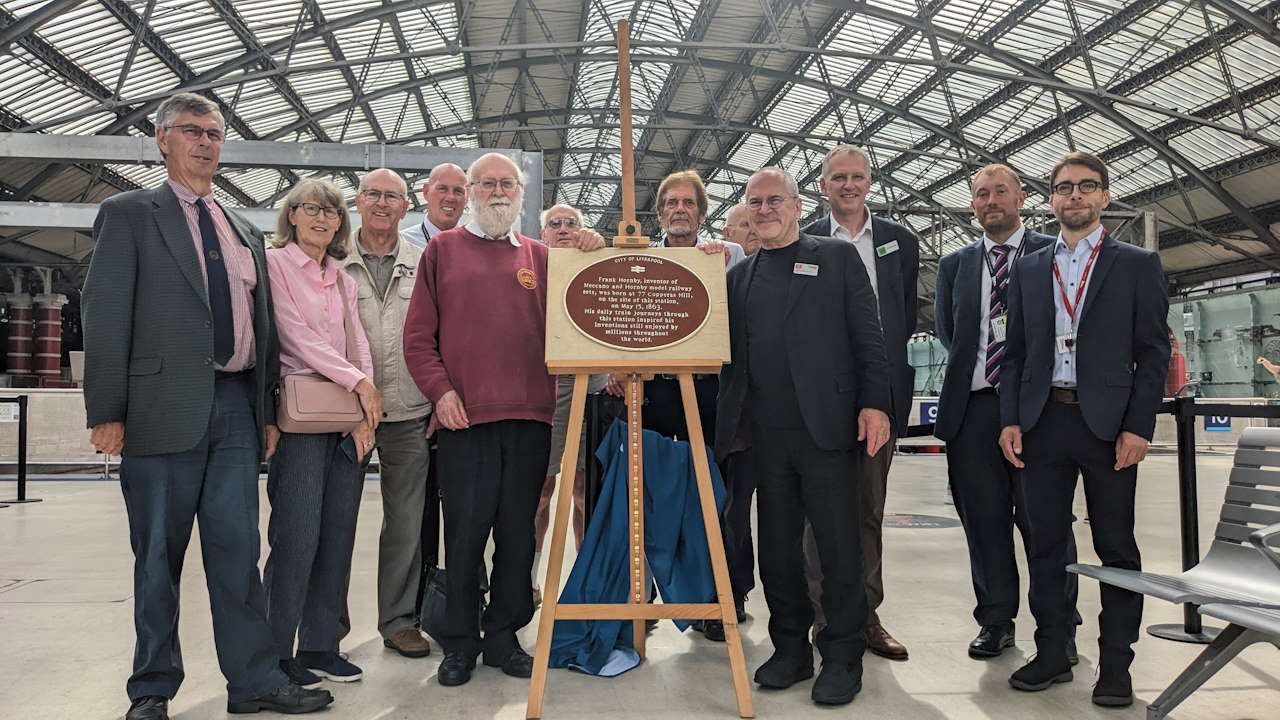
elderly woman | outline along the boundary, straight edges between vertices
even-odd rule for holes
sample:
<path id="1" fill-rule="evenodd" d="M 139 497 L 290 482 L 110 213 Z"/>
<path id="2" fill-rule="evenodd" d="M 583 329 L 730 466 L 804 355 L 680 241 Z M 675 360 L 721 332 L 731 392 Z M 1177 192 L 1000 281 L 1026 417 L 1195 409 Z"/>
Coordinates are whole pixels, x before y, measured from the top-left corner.
<path id="1" fill-rule="evenodd" d="M 279 212 L 276 234 L 266 255 L 280 343 L 281 375 L 308 374 L 320 376 L 358 395 L 365 418 L 351 433 L 283 433 L 269 467 L 267 491 L 271 506 L 268 534 L 270 549 L 264 572 L 268 619 L 281 660 L 281 669 L 298 685 L 315 688 L 321 677 L 343 682 L 359 680 L 362 670 L 338 654 L 338 641 L 345 631 L 340 624 L 352 556 L 362 481 L 361 462 L 372 450 L 383 401 L 374 385 L 371 355 L 358 317 L 356 284 L 344 275 L 339 261 L 345 257 L 350 227 L 341 190 L 330 182 L 305 178 L 290 191 Z M 346 357 L 347 333 L 353 333 L 357 358 Z M 295 634 L 299 651 L 294 655 Z"/>

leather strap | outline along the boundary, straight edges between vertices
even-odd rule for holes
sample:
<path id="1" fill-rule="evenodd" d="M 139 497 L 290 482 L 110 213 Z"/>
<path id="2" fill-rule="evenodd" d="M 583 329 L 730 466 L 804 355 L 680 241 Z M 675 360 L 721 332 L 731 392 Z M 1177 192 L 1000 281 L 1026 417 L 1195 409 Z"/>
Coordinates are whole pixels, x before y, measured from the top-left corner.
<path id="1" fill-rule="evenodd" d="M 340 293 L 343 312 L 345 347 L 345 358 L 355 367 L 359 368 L 358 351 L 352 328 L 354 324 L 346 298 L 344 276 L 345 272 L 335 264 L 336 278 Z"/>

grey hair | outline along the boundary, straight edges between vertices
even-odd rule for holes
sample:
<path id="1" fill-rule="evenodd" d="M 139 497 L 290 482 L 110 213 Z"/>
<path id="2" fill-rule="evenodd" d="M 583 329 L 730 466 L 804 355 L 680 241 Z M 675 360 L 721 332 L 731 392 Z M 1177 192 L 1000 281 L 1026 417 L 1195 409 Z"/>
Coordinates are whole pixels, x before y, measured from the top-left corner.
<path id="1" fill-rule="evenodd" d="M 224 124 L 224 120 L 218 105 L 204 97 L 195 93 L 183 92 L 174 95 L 163 101 L 157 110 L 155 123 L 158 128 L 165 129 L 171 128 L 177 116 L 185 111 L 198 116 L 217 115 L 220 124 Z"/>
<path id="2" fill-rule="evenodd" d="M 539 223 L 540 227 L 545 227 L 549 214 L 554 210 L 558 208 L 564 208 L 570 211 L 576 218 L 580 228 L 584 226 L 584 218 L 582 212 L 574 207 L 565 203 L 560 203 L 540 212 L 539 218 Z"/>
<path id="3" fill-rule="evenodd" d="M 487 153 L 474 161 L 468 166 L 466 173 L 468 182 L 474 182 L 474 172 L 476 165 L 491 155 L 498 155 L 512 162 L 516 169 L 517 178 L 522 186 L 526 184 L 526 179 L 525 174 L 516 162 L 508 156 L 502 153 Z"/>
<path id="4" fill-rule="evenodd" d="M 822 163 L 822 176 L 826 177 L 828 173 L 828 167 L 831 160 L 841 155 L 852 155 L 861 159 L 870 173 L 872 166 L 871 158 L 868 152 L 862 148 L 857 146 L 845 144 L 834 146 L 824 157 Z"/>
<path id="5" fill-rule="evenodd" d="M 787 191 L 791 197 L 798 197 L 800 193 L 797 181 L 784 168 L 775 165 L 763 167 L 753 173 L 748 180 L 748 186 L 753 178 L 765 172 L 774 172 L 780 174 L 784 179 L 784 183 Z"/>

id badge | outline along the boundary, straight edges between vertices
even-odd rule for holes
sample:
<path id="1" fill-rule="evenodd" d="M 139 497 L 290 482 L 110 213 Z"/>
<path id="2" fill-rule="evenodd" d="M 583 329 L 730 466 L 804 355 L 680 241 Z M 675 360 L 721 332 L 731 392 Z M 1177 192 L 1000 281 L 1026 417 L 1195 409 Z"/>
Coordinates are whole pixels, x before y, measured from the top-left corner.
<path id="1" fill-rule="evenodd" d="M 995 342 L 1005 342 L 1007 331 L 1007 319 L 1005 315 L 1001 315 L 992 319 L 990 324 L 993 338 Z"/>
<path id="2" fill-rule="evenodd" d="M 1075 332 L 1071 332 L 1056 336 L 1057 350 L 1058 354 L 1068 354 L 1074 352 L 1076 337 Z"/>

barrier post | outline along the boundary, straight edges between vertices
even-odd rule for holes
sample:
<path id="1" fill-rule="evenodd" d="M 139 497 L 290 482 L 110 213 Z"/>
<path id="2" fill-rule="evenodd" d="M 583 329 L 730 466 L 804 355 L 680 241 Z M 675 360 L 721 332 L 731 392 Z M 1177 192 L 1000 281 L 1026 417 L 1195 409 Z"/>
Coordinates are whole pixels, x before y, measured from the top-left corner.
<path id="1" fill-rule="evenodd" d="M 16 499 L 11 499 L 0 501 L 4 504 L 15 504 L 41 502 L 41 498 L 28 498 L 26 492 L 27 475 L 28 405 L 29 395 L 20 395 L 15 398 L 0 398 L 2 402 L 17 403 L 19 412 L 18 423 L 18 439 L 17 484 Z"/>

